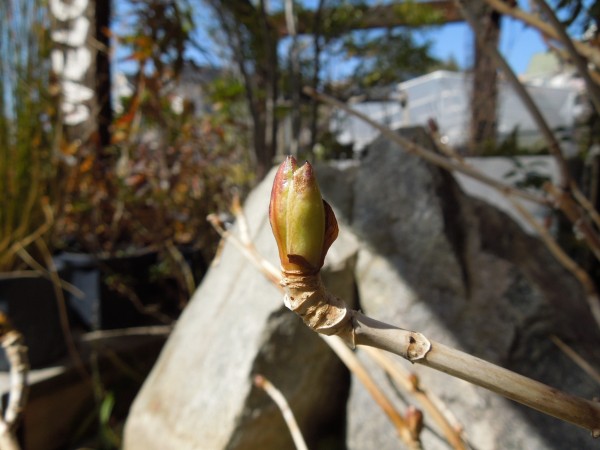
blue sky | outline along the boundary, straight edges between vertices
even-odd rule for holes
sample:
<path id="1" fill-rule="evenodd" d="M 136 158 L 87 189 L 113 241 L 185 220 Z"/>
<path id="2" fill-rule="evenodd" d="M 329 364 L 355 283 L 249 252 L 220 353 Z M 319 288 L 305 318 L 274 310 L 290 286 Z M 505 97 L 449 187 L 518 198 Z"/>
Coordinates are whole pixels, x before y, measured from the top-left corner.
<path id="1" fill-rule="evenodd" d="M 467 69 L 472 66 L 474 54 L 473 35 L 469 26 L 465 23 L 454 23 L 448 25 L 432 27 L 413 31 L 416 42 L 430 41 L 431 45 L 431 51 L 433 56 L 445 61 L 452 57 L 462 69 Z M 541 38 L 538 32 L 525 26 L 520 22 L 504 16 L 502 23 L 500 42 L 500 50 L 517 75 L 524 73 L 532 56 L 537 53 L 546 51 L 547 47 Z M 331 64 L 329 75 L 332 79 L 343 78 L 354 66 L 353 62 L 338 61 Z"/>
<path id="2" fill-rule="evenodd" d="M 524 72 L 532 55 L 546 50 L 546 46 L 540 37 L 539 33 L 529 28 L 524 27 L 522 23 L 505 17 L 503 17 L 500 47 L 502 53 L 516 73 L 520 74 Z M 453 56 L 462 68 L 467 67 L 472 63 L 473 53 L 472 34 L 468 25 L 461 23 L 456 23 L 437 28 L 428 33 L 432 44 L 432 51 L 435 56 L 441 59 L 447 59 Z"/>
<path id="3" fill-rule="evenodd" d="M 472 33 L 466 23 L 456 23 L 443 26 L 434 27 L 421 31 L 415 31 L 419 40 L 424 39 L 431 41 L 433 55 L 443 60 L 453 57 L 459 64 L 461 68 L 467 68 L 472 65 L 473 53 Z M 520 22 L 504 16 L 502 26 L 500 49 L 518 75 L 524 72 L 532 55 L 545 50 L 546 46 L 536 31 L 526 27 Z M 196 38 L 201 42 L 205 43 L 211 40 L 208 31 L 212 21 L 201 7 L 202 12 L 196 16 L 198 28 L 196 32 Z M 116 32 L 123 31 L 123 27 L 127 27 L 126 12 L 129 6 L 128 1 L 117 1 L 115 10 L 117 17 L 124 18 L 116 23 L 117 27 Z M 337 61 L 330 70 L 334 71 L 328 74 L 334 78 L 342 77 L 351 70 L 352 64 Z M 202 62 L 215 63 L 219 56 L 213 55 L 212 61 L 208 61 L 196 52 L 189 55 Z M 317 0 L 304 0 L 305 6 L 309 8 L 316 6 Z M 527 1 L 520 0 L 520 5 L 527 9 Z M 127 64 L 118 64 L 124 69 Z M 117 58 L 123 54 L 119 52 Z"/>
<path id="4" fill-rule="evenodd" d="M 515 72 L 519 74 L 524 72 L 532 55 L 546 50 L 546 46 L 536 31 L 526 27 L 520 22 L 507 17 L 503 17 L 500 47 L 501 51 Z M 449 59 L 452 55 L 463 69 L 472 65 L 473 51 L 472 34 L 469 27 L 466 23 L 456 23 L 430 29 L 423 33 L 423 38 L 429 39 L 432 43 L 432 51 L 433 55 L 443 60 Z M 318 0 L 303 0 L 306 8 L 316 8 Z M 529 10 L 529 2 L 525 0 L 518 0 L 519 7 Z"/>

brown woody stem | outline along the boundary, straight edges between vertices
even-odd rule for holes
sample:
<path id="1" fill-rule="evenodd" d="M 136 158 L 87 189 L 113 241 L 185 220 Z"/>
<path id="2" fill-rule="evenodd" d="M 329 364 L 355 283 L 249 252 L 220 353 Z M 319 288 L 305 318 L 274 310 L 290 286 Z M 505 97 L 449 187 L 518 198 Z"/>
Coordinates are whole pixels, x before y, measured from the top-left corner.
<path id="1" fill-rule="evenodd" d="M 596 437 L 600 437 L 600 404 L 567 394 L 561 391 L 476 357 L 428 339 L 422 334 L 409 331 L 375 320 L 356 311 L 352 311 L 356 345 L 370 345 L 402 356 L 410 361 L 430 367 L 485 388 L 544 413 L 587 429 Z"/>
<path id="2" fill-rule="evenodd" d="M 403 357 L 413 363 L 418 363 L 452 375 L 492 391 L 544 413 L 587 429 L 596 437 L 600 437 L 600 404 L 567 394 L 561 391 L 471 355 L 430 340 L 421 333 L 405 330 L 371 318 L 357 311 L 348 309 L 342 300 L 328 293 L 322 284 L 318 274 L 305 276 L 299 273 L 286 272 L 281 283 L 286 290 L 286 306 L 301 316 L 307 326 L 319 333 L 329 335 L 337 335 L 352 345 L 366 345 L 382 349 Z"/>

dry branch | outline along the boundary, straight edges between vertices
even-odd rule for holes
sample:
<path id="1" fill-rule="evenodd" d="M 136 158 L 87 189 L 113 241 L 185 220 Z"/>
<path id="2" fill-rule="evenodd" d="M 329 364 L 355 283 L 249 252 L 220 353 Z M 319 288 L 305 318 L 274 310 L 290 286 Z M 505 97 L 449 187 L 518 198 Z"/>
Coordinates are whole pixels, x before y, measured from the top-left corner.
<path id="1" fill-rule="evenodd" d="M 585 295 L 585 299 L 596 323 L 600 328 L 600 299 L 595 284 L 589 275 L 574 259 L 570 257 L 554 238 L 547 229 L 540 224 L 519 202 L 510 198 L 508 199 L 513 206 L 537 233 L 539 237 L 558 262 L 577 279 L 583 288 Z"/>
<path id="2" fill-rule="evenodd" d="M 430 340 L 420 333 L 404 330 L 368 317 L 357 311 L 353 311 L 352 327 L 348 330 L 349 338 L 359 345 L 368 345 L 392 352 L 405 358 L 414 363 L 418 363 L 435 369 L 485 388 L 544 413 L 587 429 L 596 437 L 600 437 L 600 403 L 587 400 L 573 396 L 473 356 Z"/>
<path id="3" fill-rule="evenodd" d="M 123 338 L 146 336 L 168 336 L 173 329 L 173 325 L 152 325 L 150 326 L 130 327 L 121 329 L 99 330 L 88 332 L 82 335 L 80 339 L 82 342 L 91 343 L 100 343 L 113 340 L 119 340 Z"/>
<path id="4" fill-rule="evenodd" d="M 406 444 L 408 448 L 413 450 L 420 449 L 421 445 L 418 433 L 416 436 L 411 431 L 408 421 L 400 415 L 390 401 L 374 382 L 364 366 L 360 362 L 342 339 L 337 336 L 323 336 L 325 341 L 335 352 L 342 361 L 363 384 L 366 389 L 375 400 L 394 425 L 400 437 Z"/>
<path id="5" fill-rule="evenodd" d="M 308 450 L 308 449 L 296 420 L 291 410 L 287 401 L 282 393 L 267 379 L 261 375 L 256 375 L 254 379 L 254 384 L 265 391 L 276 404 L 280 410 L 291 434 L 297 450 Z"/>
<path id="6" fill-rule="evenodd" d="M 10 367 L 10 387 L 8 395 L 8 403 L 3 415 L 0 419 L 0 450 L 19 450 L 20 448 L 18 441 L 15 435 L 15 430 L 25 406 L 27 400 L 28 390 L 27 378 L 29 370 L 29 365 L 27 353 L 27 347 L 25 346 L 23 336 L 17 331 L 13 329 L 4 315 L 0 313 L 0 341 Z"/>
<path id="7" fill-rule="evenodd" d="M 384 136 L 400 146 L 408 152 L 422 158 L 427 161 L 445 169 L 451 172 L 459 172 L 509 195 L 514 195 L 533 202 L 544 205 L 550 204 L 546 198 L 515 187 L 488 176 L 473 168 L 432 151 L 400 135 L 389 128 L 374 121 L 372 119 L 342 102 L 326 94 L 317 91 L 309 87 L 304 87 L 304 93 L 313 98 L 340 109 L 362 120 L 369 125 L 377 130 Z"/>
<path id="8" fill-rule="evenodd" d="M 562 340 L 553 334 L 550 338 L 553 343 L 559 348 L 576 364 L 591 378 L 599 384 L 600 384 L 600 372 L 597 370 L 587 361 Z"/>
<path id="9" fill-rule="evenodd" d="M 574 42 L 567 33 L 566 29 L 560 21 L 554 11 L 545 0 L 535 0 L 535 2 L 542 12 L 545 17 L 549 20 L 557 34 L 560 41 L 564 45 L 569 57 L 574 64 L 585 83 L 589 97 L 597 113 L 600 113 L 600 93 L 597 85 L 592 78 L 588 66 L 587 59 L 581 55 L 577 50 Z"/>
<path id="10" fill-rule="evenodd" d="M 545 22 L 537 16 L 529 13 L 517 7 L 511 6 L 509 2 L 505 2 L 502 0 L 485 0 L 488 4 L 498 12 L 502 14 L 510 16 L 538 30 L 543 34 L 548 37 L 555 40 L 560 40 L 560 37 L 553 26 Z M 578 41 L 574 41 L 574 45 L 579 54 L 593 62 L 596 67 L 600 67 L 600 51 L 592 46 L 583 42 Z"/>
<path id="11" fill-rule="evenodd" d="M 391 141 L 396 143 L 410 153 L 420 157 L 427 161 L 447 170 L 460 172 L 494 188 L 507 197 L 531 225 L 539 232 L 541 237 L 558 261 L 578 279 L 586 291 L 585 299 L 589 306 L 596 323 L 600 324 L 600 300 L 595 285 L 586 272 L 569 257 L 554 240 L 536 221 L 532 222 L 530 216 L 518 203 L 513 197 L 518 197 L 549 206 L 559 207 L 569 217 L 582 233 L 595 255 L 600 259 L 600 238 L 596 231 L 582 215 L 583 211 L 589 212 L 592 207 L 572 180 L 565 167 L 564 173 L 568 187 L 567 193 L 550 184 L 546 185 L 546 191 L 550 194 L 549 198 L 542 197 L 506 184 L 487 176 L 471 166 L 455 154 L 451 149 L 438 147 L 442 143 L 435 142 L 437 146 L 446 156 L 439 155 L 399 135 L 389 128 L 375 122 L 365 115 L 332 97 L 309 88 L 305 88 L 305 93 L 317 99 L 340 109 L 359 118 L 378 130 Z M 595 224 L 597 219 L 597 213 L 590 214 Z M 559 158 L 564 161 L 558 147 L 557 149 Z M 531 100 L 530 96 L 525 92 L 525 96 Z M 578 209 L 578 205 L 582 205 L 583 210 Z M 434 141 L 437 141 L 436 137 L 434 129 Z M 554 199 L 554 203 L 550 203 L 550 199 Z M 577 204 L 574 199 L 580 199 Z"/>
<path id="12" fill-rule="evenodd" d="M 490 54 L 527 109 L 547 143 L 549 151 L 557 163 L 561 175 L 560 186 L 562 191 L 561 195 L 556 197 L 559 206 L 571 220 L 574 225 L 578 225 L 582 234 L 596 258 L 600 260 L 600 236 L 595 228 L 588 225 L 587 219 L 579 220 L 572 215 L 571 203 L 567 200 L 571 198 L 581 201 L 585 197 L 571 175 L 567 162 L 556 137 L 536 104 L 498 49 L 486 42 L 475 18 L 468 8 L 463 6 L 461 0 L 455 0 L 480 43 Z M 584 211 L 593 211 L 588 202 L 584 200 L 582 204 Z"/>
<path id="13" fill-rule="evenodd" d="M 431 418 L 437 425 L 442 433 L 454 450 L 466 450 L 467 446 L 464 439 L 461 426 L 453 426 L 437 405 L 441 400 L 433 398 L 431 393 L 426 392 L 420 385 L 418 377 L 414 374 L 410 374 L 397 363 L 387 356 L 386 353 L 377 348 L 368 346 L 361 347 L 376 363 L 380 365 L 396 384 L 416 398 L 427 416 Z"/>

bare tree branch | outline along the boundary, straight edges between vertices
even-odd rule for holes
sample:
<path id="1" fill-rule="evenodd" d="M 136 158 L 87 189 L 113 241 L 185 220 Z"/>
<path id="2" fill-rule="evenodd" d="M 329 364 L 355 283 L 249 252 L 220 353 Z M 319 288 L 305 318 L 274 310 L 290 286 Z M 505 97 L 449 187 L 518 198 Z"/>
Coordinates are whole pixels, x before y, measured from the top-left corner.
<path id="1" fill-rule="evenodd" d="M 258 387 L 264 390 L 279 408 L 291 434 L 297 450 L 309 450 L 304 439 L 297 422 L 289 405 L 283 394 L 267 379 L 261 375 L 256 375 L 254 379 L 254 384 Z"/>
<path id="2" fill-rule="evenodd" d="M 305 87 L 304 92 L 308 95 L 346 112 L 361 119 L 374 128 L 387 138 L 396 143 L 409 152 L 421 157 L 427 161 L 452 172 L 460 172 L 509 195 L 517 196 L 530 201 L 544 205 L 550 205 L 549 201 L 544 197 L 519 189 L 490 177 L 471 167 L 438 154 L 419 145 L 401 136 L 397 133 L 387 127 L 376 122 L 364 114 L 350 107 L 344 103 L 326 94 L 316 91 L 309 87 Z"/>
<path id="3" fill-rule="evenodd" d="M 565 47 L 570 58 L 577 68 L 579 73 L 586 83 L 587 91 L 597 113 L 600 114 L 600 90 L 598 85 L 592 79 L 588 67 L 588 63 L 586 58 L 582 57 L 576 48 L 574 42 L 567 33 L 565 28 L 559 20 L 551 7 L 547 4 L 545 0 L 535 0 L 537 5 L 553 26 L 560 40 Z"/>

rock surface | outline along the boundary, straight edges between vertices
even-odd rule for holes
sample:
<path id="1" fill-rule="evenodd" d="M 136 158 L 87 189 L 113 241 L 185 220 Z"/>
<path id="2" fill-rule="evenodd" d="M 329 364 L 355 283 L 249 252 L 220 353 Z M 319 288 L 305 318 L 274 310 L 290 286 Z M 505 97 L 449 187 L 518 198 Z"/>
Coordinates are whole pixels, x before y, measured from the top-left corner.
<path id="1" fill-rule="evenodd" d="M 210 269 L 201 286 L 184 312 L 132 407 L 126 426 L 124 448 L 129 450 L 176 449 L 282 449 L 295 448 L 279 411 L 265 393 L 254 388 L 252 382 L 254 374 L 263 374 L 286 396 L 311 448 L 329 439 L 343 438 L 343 422 L 348 385 L 347 371 L 323 341 L 303 325 L 302 321 L 284 307 L 279 289 L 267 281 L 253 265 L 246 260 L 236 248 L 228 243 L 216 265 Z M 273 172 L 247 200 L 248 225 L 253 232 L 254 242 L 269 261 L 276 262 L 276 248 L 265 213 L 273 177 Z M 339 262 L 333 264 L 332 275 L 341 284 L 339 295 L 349 296 L 353 294 L 352 276 L 354 259 L 341 251 Z"/>
<path id="2" fill-rule="evenodd" d="M 361 310 L 377 319 L 422 332 L 431 339 L 456 347 L 566 391 L 588 398 L 598 394 L 598 388 L 553 345 L 548 336 L 556 334 L 584 350 L 597 347 L 600 341 L 577 282 L 558 265 L 539 241 L 522 231 L 509 217 L 487 204 L 463 194 L 451 176 L 406 153 L 383 139 L 378 139 L 362 162 L 317 168 L 324 197 L 333 205 L 341 225 L 340 237 L 328 254 L 325 284 L 343 298 L 352 299 L 357 292 Z M 262 373 L 283 391 L 311 448 L 386 449 L 402 448 L 396 432 L 384 414 L 354 377 L 350 381 L 347 373 L 324 343 L 282 306 L 281 295 L 234 247 L 226 245 L 217 265 L 213 266 L 180 320 L 134 404 L 125 429 L 125 449 L 293 449 L 287 429 L 271 400 L 252 386 L 252 375 Z M 587 432 L 530 410 L 450 376 L 401 361 L 418 375 L 424 388 L 438 396 L 463 427 L 470 444 L 477 449 L 541 449 L 590 448 L 594 444 Z M 249 197 L 245 207 L 257 249 L 273 263 L 277 258 L 266 215 L 273 172 Z M 413 400 L 399 389 L 359 350 L 358 355 L 402 412 Z M 429 418 L 425 416 L 424 449 L 450 448 Z M 427 140 L 416 130 L 411 138 Z"/>
<path id="3" fill-rule="evenodd" d="M 596 329 L 589 317 L 580 287 L 552 258 L 540 242 L 524 233 L 509 217 L 484 203 L 465 196 L 449 175 L 404 152 L 383 138 L 373 144 L 356 174 L 353 206 L 348 221 L 363 243 L 359 252 L 356 274 L 360 305 L 368 315 L 405 328 L 417 330 L 434 340 L 445 343 L 567 391 L 589 398 L 597 394 L 598 388 L 551 343 L 548 336 L 557 333 L 564 337 L 598 343 Z M 424 386 L 441 398 L 463 426 L 472 447 L 481 449 L 534 448 L 586 448 L 593 444 L 588 432 L 529 410 L 482 389 L 418 365 L 409 368 L 419 376 Z M 398 440 L 388 418 L 371 406 L 373 402 L 362 386 L 353 380 L 348 408 L 348 448 L 357 450 L 367 448 L 398 449 Z M 423 434 L 424 449 L 448 448 L 425 418 L 427 429 Z M 404 411 L 406 404 L 390 381 L 378 374 L 380 384 Z M 365 363 L 376 372 L 376 366 L 365 359 Z"/>

